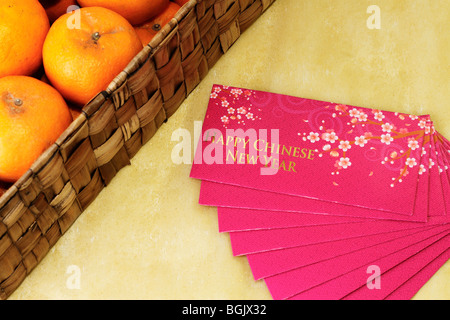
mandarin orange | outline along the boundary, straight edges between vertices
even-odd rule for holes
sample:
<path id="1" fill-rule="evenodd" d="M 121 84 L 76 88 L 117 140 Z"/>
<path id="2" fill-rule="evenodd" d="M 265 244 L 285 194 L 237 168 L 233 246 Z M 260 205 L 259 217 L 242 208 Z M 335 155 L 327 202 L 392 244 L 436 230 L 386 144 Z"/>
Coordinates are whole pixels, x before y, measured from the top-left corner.
<path id="1" fill-rule="evenodd" d="M 170 0 L 129 0 L 125 1 L 121 0 L 78 0 L 78 3 L 83 7 L 88 7 L 97 6 L 107 8 L 112 10 L 120 14 L 128 20 L 131 24 L 135 25 L 140 24 L 154 17 L 160 13 L 170 2 Z"/>
<path id="2" fill-rule="evenodd" d="M 170 4 L 157 16 L 153 19 L 148 21 L 143 24 L 134 27 L 143 45 L 146 46 L 161 29 L 174 17 L 181 7 L 174 2 L 170 2 Z"/>
<path id="3" fill-rule="evenodd" d="M 99 7 L 91 7 L 80 9 L 62 16 L 53 24 L 49 32 L 43 48 L 43 57 L 45 72 L 51 84 L 63 95 L 65 99 L 81 107 L 102 91 L 106 89 L 111 82 L 130 62 L 142 49 L 142 44 L 132 25 L 124 18 L 118 14 L 108 9 Z M 74 14 L 79 14 L 79 27 L 71 28 L 71 19 Z"/>
<path id="4" fill-rule="evenodd" d="M 26 76 L 8 76 L 0 79 L 0 180 L 7 182 L 14 182 L 22 176 L 45 150 L 54 143 L 61 134 L 72 122 L 72 116 L 66 103 L 58 91 L 49 85 L 37 79 Z"/>
<path id="5" fill-rule="evenodd" d="M 39 68 L 42 63 L 42 47 L 50 26 L 48 17 L 44 9 L 38 0 L 2 0 L 0 3 L 0 78 L 9 75 L 32 75 Z"/>

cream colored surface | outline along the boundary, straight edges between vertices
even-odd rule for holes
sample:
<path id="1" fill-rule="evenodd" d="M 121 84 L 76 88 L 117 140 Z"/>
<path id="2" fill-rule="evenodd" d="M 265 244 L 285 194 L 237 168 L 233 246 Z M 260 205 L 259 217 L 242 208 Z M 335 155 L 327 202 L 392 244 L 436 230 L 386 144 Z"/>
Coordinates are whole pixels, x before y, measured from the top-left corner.
<path id="1" fill-rule="evenodd" d="M 228 235 L 218 233 L 216 209 L 198 206 L 199 182 L 188 178 L 190 169 L 189 165 L 174 165 L 171 159 L 171 149 L 177 143 L 170 140 L 175 129 L 184 128 L 193 133 L 194 122 L 203 120 L 211 85 L 218 83 L 317 99 L 418 114 L 431 113 L 439 131 L 450 139 L 450 82 L 449 1 L 395 0 L 362 1 L 358 0 L 277 0 L 273 6 L 248 30 L 210 72 L 207 77 L 188 98 L 175 115 L 139 153 L 129 166 L 122 171 L 80 218 L 13 295 L 12 299 L 271 299 L 270 295 L 263 281 L 254 282 L 246 259 L 232 256 Z M 450 261 L 417 293 L 415 299 L 450 299 Z M 367 6 L 377 4 L 381 10 L 381 30 L 367 29 Z M 72 265 L 80 272 L 80 288 L 74 290 Z"/>

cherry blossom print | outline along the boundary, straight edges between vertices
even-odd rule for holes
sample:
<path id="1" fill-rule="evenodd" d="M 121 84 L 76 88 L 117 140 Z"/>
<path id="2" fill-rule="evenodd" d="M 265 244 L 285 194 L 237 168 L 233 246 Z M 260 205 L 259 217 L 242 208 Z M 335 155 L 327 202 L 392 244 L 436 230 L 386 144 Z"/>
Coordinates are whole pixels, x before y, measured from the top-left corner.
<path id="1" fill-rule="evenodd" d="M 383 121 L 384 117 L 385 118 L 384 114 L 380 111 L 378 113 L 377 111 L 374 115 L 375 120 L 379 121 Z"/>
<path id="2" fill-rule="evenodd" d="M 409 175 L 409 170 L 408 172 L 407 168 L 404 168 L 400 170 L 400 175 L 401 173 L 402 177 L 405 177 Z"/>
<path id="3" fill-rule="evenodd" d="M 312 143 L 314 143 L 320 140 L 320 134 L 318 133 L 311 132 L 307 137 L 308 140 Z"/>
<path id="4" fill-rule="evenodd" d="M 351 163 L 349 158 L 347 157 L 343 157 L 341 158 L 340 159 L 338 165 L 343 168 L 346 169 L 351 166 Z"/>
<path id="5" fill-rule="evenodd" d="M 224 125 L 224 127 L 229 124 L 235 123 L 242 126 L 246 125 L 243 115 L 246 115 L 251 110 L 253 106 L 249 99 L 256 93 L 254 91 L 246 89 L 246 90 L 238 88 L 231 88 L 228 86 L 215 86 L 210 95 L 210 100 L 212 101 L 216 100 L 217 104 L 225 109 L 225 116 L 223 113 L 218 117 L 222 117 L 221 120 Z M 246 119 L 250 119 L 253 121 L 260 120 L 258 113 L 262 109 L 255 108 Z M 245 100 L 246 105 L 242 105 L 244 100 Z"/>
<path id="6" fill-rule="evenodd" d="M 254 117 L 253 113 L 250 112 L 246 114 L 247 119 L 251 120 L 255 118 Z"/>
<path id="7" fill-rule="evenodd" d="M 231 88 L 230 93 L 236 97 L 242 94 L 243 93 L 241 89 L 232 89 Z"/>
<path id="8" fill-rule="evenodd" d="M 417 162 L 415 158 L 407 158 L 406 162 L 405 163 L 408 167 L 412 168 L 417 165 Z"/>
<path id="9" fill-rule="evenodd" d="M 332 132 L 326 132 L 322 134 L 322 139 L 326 141 L 331 143 L 335 143 L 338 139 L 338 137 L 335 132 L 331 131 Z"/>
<path id="10" fill-rule="evenodd" d="M 224 124 L 228 124 L 229 122 L 229 117 L 227 116 L 223 116 L 222 115 L 221 120 Z"/>
<path id="11" fill-rule="evenodd" d="M 384 132 L 391 133 L 394 128 L 394 126 L 389 123 L 386 123 L 381 126 L 383 131 Z"/>
<path id="12" fill-rule="evenodd" d="M 340 141 L 339 149 L 344 150 L 342 151 L 347 152 L 350 148 L 351 150 L 351 143 L 348 141 Z"/>
<path id="13" fill-rule="evenodd" d="M 361 112 L 360 113 L 357 117 L 359 121 L 364 122 L 366 122 L 368 119 L 368 115 L 366 113 L 362 112 Z"/>
<path id="14" fill-rule="evenodd" d="M 330 110 L 332 107 L 335 112 L 330 113 L 333 118 L 344 118 L 343 123 L 350 127 L 349 130 L 335 133 L 335 127 L 327 128 L 327 124 L 323 121 L 318 126 L 320 138 L 324 141 L 321 156 L 328 154 L 330 157 L 338 159 L 335 163 L 336 170 L 331 174 L 339 174 L 339 170 L 344 168 L 345 162 L 340 163 L 342 158 L 350 161 L 353 145 L 372 150 L 381 150 L 376 144 L 380 142 L 386 146 L 390 146 L 396 139 L 402 139 L 406 150 L 391 150 L 397 146 L 386 148 L 381 148 L 384 159 L 380 163 L 391 171 L 393 166 L 397 161 L 402 168 L 397 178 L 392 178 L 393 186 L 398 182 L 402 182 L 404 178 L 408 175 L 408 168 L 418 167 L 417 159 L 420 157 L 421 144 L 429 143 L 429 138 L 426 137 L 427 133 L 433 130 L 431 122 L 427 119 L 423 120 L 419 125 L 419 117 L 410 117 L 406 114 L 397 113 L 390 113 L 374 109 L 367 111 L 363 108 L 351 107 L 338 104 L 333 106 L 327 105 L 323 107 Z M 307 138 L 307 133 L 303 133 L 303 140 L 308 141 L 310 137 Z M 339 143 L 336 147 L 332 147 L 335 142 Z M 317 130 L 314 126 L 311 126 L 312 131 Z M 388 122 L 388 118 L 393 119 Z M 394 114 L 395 119 L 391 118 Z M 418 120 L 413 122 L 410 120 Z"/>
<path id="15" fill-rule="evenodd" d="M 422 163 L 419 167 L 419 172 L 418 170 L 419 175 L 423 175 L 426 171 L 426 169 L 424 165 Z"/>
<path id="16" fill-rule="evenodd" d="M 327 144 L 323 146 L 323 151 L 330 151 L 331 149 L 331 145 L 329 144 Z"/>
<path id="17" fill-rule="evenodd" d="M 411 150 L 415 150 L 419 148 L 420 146 L 419 147 L 419 142 L 415 139 L 414 138 L 410 138 L 408 141 L 408 146 Z"/>
<path id="18" fill-rule="evenodd" d="M 349 115 L 352 117 L 358 117 L 360 113 L 360 111 L 355 108 L 349 111 Z"/>
<path id="19" fill-rule="evenodd" d="M 247 113 L 247 109 L 245 107 L 241 107 L 237 109 L 237 113 L 240 114 L 246 115 L 245 114 Z"/>
<path id="20" fill-rule="evenodd" d="M 394 138 L 390 135 L 392 134 L 387 133 L 389 134 L 385 134 L 381 135 L 381 139 L 380 141 L 385 144 L 388 145 L 390 145 L 393 140 L 394 142 Z"/>
<path id="21" fill-rule="evenodd" d="M 425 120 L 420 120 L 419 122 L 419 126 L 421 129 L 425 129 L 427 126 L 427 121 Z"/>
<path id="22" fill-rule="evenodd" d="M 334 172 L 331 173 L 334 174 L 340 170 L 343 169 L 340 165 L 340 160 L 336 160 L 334 166 L 336 169 Z"/>
<path id="23" fill-rule="evenodd" d="M 435 163 L 432 159 L 429 159 L 429 167 L 430 169 L 434 167 Z"/>
<path id="24" fill-rule="evenodd" d="M 368 142 L 368 141 L 365 136 L 359 136 L 361 137 L 356 137 L 355 140 L 355 145 L 357 145 L 361 147 L 364 147 Z"/>
<path id="25" fill-rule="evenodd" d="M 417 120 L 419 117 L 415 115 L 409 115 L 409 118 L 412 120 Z"/>

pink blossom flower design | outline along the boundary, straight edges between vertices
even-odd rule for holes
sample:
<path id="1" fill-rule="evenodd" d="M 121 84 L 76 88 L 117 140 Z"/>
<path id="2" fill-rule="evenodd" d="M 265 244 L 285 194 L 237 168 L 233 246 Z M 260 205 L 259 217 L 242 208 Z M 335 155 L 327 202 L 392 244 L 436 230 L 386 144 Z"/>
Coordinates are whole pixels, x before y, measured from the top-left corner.
<path id="1" fill-rule="evenodd" d="M 228 124 L 229 123 L 229 119 L 228 116 L 223 116 L 222 115 L 221 120 L 224 124 Z"/>
<path id="2" fill-rule="evenodd" d="M 349 141 L 340 141 L 339 149 L 343 150 L 345 152 L 349 150 L 350 148 L 351 150 L 351 145 Z"/>
<path id="3" fill-rule="evenodd" d="M 419 117 L 415 115 L 409 115 L 410 119 L 413 120 L 417 120 Z"/>
<path id="4" fill-rule="evenodd" d="M 394 128 L 393 125 L 390 124 L 390 123 L 386 123 L 382 125 L 382 129 L 384 133 L 385 132 L 390 133 L 393 129 Z"/>
<path id="5" fill-rule="evenodd" d="M 381 139 L 380 141 L 385 144 L 388 145 L 390 145 L 392 141 L 394 141 L 393 137 L 389 134 L 383 134 L 385 135 L 381 135 Z"/>
<path id="6" fill-rule="evenodd" d="M 357 145 L 361 147 L 364 147 L 368 142 L 368 141 L 365 136 L 359 136 L 361 137 L 356 137 L 355 140 L 355 145 Z"/>
<path id="7" fill-rule="evenodd" d="M 426 172 L 426 169 L 424 165 L 422 163 L 419 168 L 419 172 L 418 170 L 419 175 L 421 175 Z"/>
<path id="8" fill-rule="evenodd" d="M 355 108 L 353 108 L 353 109 L 349 111 L 349 115 L 352 117 L 358 117 L 360 113 L 360 111 Z"/>
<path id="9" fill-rule="evenodd" d="M 429 168 L 431 169 L 435 164 L 435 162 L 431 159 L 429 159 Z"/>
<path id="10" fill-rule="evenodd" d="M 374 118 L 379 121 L 381 121 L 385 118 L 384 114 L 380 111 L 378 113 L 377 111 L 374 115 Z"/>
<path id="11" fill-rule="evenodd" d="M 215 86 L 210 95 L 210 99 L 216 99 L 217 105 L 227 109 L 227 111 L 217 116 L 226 125 L 234 123 L 244 126 L 246 125 L 245 121 L 249 119 L 253 121 L 260 120 L 257 112 L 262 110 L 256 107 L 249 116 L 244 117 L 249 111 L 253 107 L 251 102 L 248 107 L 242 104 L 241 100 L 250 100 L 250 97 L 253 96 L 254 92 L 250 90 L 246 90 L 227 86 Z"/>
<path id="12" fill-rule="evenodd" d="M 415 150 L 419 148 L 419 142 L 413 138 L 411 138 L 410 140 L 409 138 L 408 146 L 411 150 Z"/>
<path id="13" fill-rule="evenodd" d="M 419 125 L 420 128 L 423 129 L 427 126 L 427 121 L 425 120 L 421 120 L 418 125 Z"/>
<path id="14" fill-rule="evenodd" d="M 241 107 L 237 109 L 237 113 L 240 114 L 245 114 L 247 113 L 247 109 L 245 107 Z"/>
<path id="15" fill-rule="evenodd" d="M 342 157 L 343 158 L 340 158 L 338 165 L 343 168 L 346 169 L 351 166 L 351 163 L 349 158 L 347 156 L 346 158 Z"/>
<path id="16" fill-rule="evenodd" d="M 407 158 L 406 163 L 406 165 L 410 167 L 411 168 L 412 168 L 417 165 L 416 159 L 414 158 Z"/>
<path id="17" fill-rule="evenodd" d="M 408 146 L 408 150 L 390 151 L 390 157 L 385 157 L 385 160 L 380 162 L 384 165 L 388 163 L 393 164 L 397 161 L 403 162 L 398 178 L 392 178 L 393 182 L 392 187 L 398 182 L 402 182 L 403 178 L 409 175 L 409 170 L 414 167 L 420 167 L 417 158 L 413 153 L 414 150 L 420 151 L 423 136 L 433 130 L 429 120 L 425 119 L 418 125 L 424 130 L 419 131 L 411 130 L 407 127 L 411 125 L 407 114 L 395 113 L 399 120 L 398 124 L 388 120 L 386 113 L 375 109 L 366 112 L 366 109 L 362 108 L 343 106 L 336 104 L 333 106 L 325 106 L 326 110 L 334 107 L 334 110 L 330 110 L 333 118 L 348 117 L 345 121 L 347 126 L 350 127 L 346 133 L 348 137 L 344 138 L 341 133 L 339 139 L 333 129 L 325 128 L 325 120 L 319 127 L 318 133 L 311 132 L 307 137 L 307 132 L 303 133 L 303 140 L 315 142 L 316 138 L 324 141 L 320 155 L 322 156 L 328 153 L 335 161 L 334 165 L 336 169 L 332 174 L 339 174 L 339 170 L 346 168 L 352 165 L 350 161 L 351 158 L 352 146 L 366 147 L 372 140 L 379 141 L 385 145 L 390 145 L 397 139 L 404 139 L 411 138 L 404 143 Z M 419 168 L 420 175 L 427 170 L 427 162 Z M 338 148 L 333 147 L 334 142 L 337 142 Z M 420 118 L 413 117 L 411 119 L 418 119 L 415 123 L 419 122 Z M 428 166 L 433 166 L 435 162 L 431 161 Z M 376 150 L 374 145 L 370 150 Z M 317 130 L 312 127 L 311 130 Z"/>
<path id="18" fill-rule="evenodd" d="M 247 119 L 250 119 L 248 120 L 253 119 L 253 113 L 250 113 L 250 112 L 246 114 Z"/>
<path id="19" fill-rule="evenodd" d="M 314 143 L 320 140 L 319 133 L 317 133 L 311 132 L 307 137 L 308 141 L 309 139 L 311 143 Z"/>
<path id="20" fill-rule="evenodd" d="M 322 139 L 324 139 L 326 141 L 331 143 L 335 143 L 338 139 L 338 137 L 335 132 L 326 132 L 322 134 Z"/>
<path id="21" fill-rule="evenodd" d="M 360 112 L 360 114 L 356 117 L 360 120 L 358 121 L 365 122 L 368 120 L 368 115 L 366 113 L 362 112 Z"/>
<path id="22" fill-rule="evenodd" d="M 242 94 L 242 90 L 240 89 L 231 89 L 230 92 L 231 94 L 236 96 Z"/>

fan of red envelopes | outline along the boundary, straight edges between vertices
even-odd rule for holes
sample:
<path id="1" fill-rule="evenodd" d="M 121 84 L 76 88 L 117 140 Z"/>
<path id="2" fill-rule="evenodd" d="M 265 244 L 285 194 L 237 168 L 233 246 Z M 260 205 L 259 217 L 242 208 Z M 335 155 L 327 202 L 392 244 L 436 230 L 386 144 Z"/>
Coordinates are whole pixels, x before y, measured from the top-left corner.
<path id="1" fill-rule="evenodd" d="M 345 299 L 356 300 L 411 299 L 450 257 L 450 170 L 450 142 L 437 132 L 429 115 L 412 115 L 300 98 L 278 94 L 214 84 L 190 176 L 201 180 L 200 205 L 218 207 L 219 232 L 229 233 L 234 256 L 247 256 L 255 280 L 264 280 L 273 298 L 277 300 L 336 300 Z"/>

